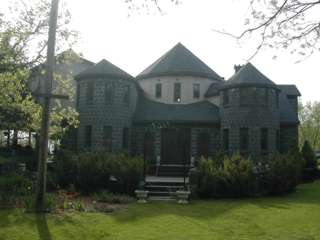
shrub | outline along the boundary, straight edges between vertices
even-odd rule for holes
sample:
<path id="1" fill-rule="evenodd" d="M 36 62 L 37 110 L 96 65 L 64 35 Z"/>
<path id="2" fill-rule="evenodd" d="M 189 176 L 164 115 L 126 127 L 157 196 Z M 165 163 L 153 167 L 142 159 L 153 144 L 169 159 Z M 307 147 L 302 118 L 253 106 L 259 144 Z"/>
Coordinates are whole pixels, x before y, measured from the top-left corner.
<path id="1" fill-rule="evenodd" d="M 50 194 L 50 193 L 45 195 L 44 208 L 45 211 L 51 212 L 55 211 L 58 207 L 58 200 L 56 195 L 54 194 Z M 36 211 L 36 205 L 35 196 L 33 193 L 32 195 L 28 195 L 23 197 L 23 205 L 24 209 L 28 212 L 32 212 Z"/>
<path id="2" fill-rule="evenodd" d="M 316 158 L 315 153 L 310 144 L 308 141 L 305 141 L 301 150 L 301 153 L 303 158 L 305 162 L 305 168 L 317 168 L 317 162 Z"/>
<path id="3" fill-rule="evenodd" d="M 64 188 L 68 187 L 70 185 L 74 185 L 80 192 L 89 193 L 96 192 L 102 189 L 107 189 L 113 192 L 132 194 L 136 188 L 137 190 L 138 185 L 143 173 L 143 160 L 139 157 L 131 157 L 130 155 L 123 153 L 119 154 L 115 154 L 100 152 L 91 152 L 75 154 L 67 151 L 64 151 L 59 153 L 54 157 L 55 165 L 54 169 L 57 183 Z"/>
<path id="4" fill-rule="evenodd" d="M 190 177 L 191 185 L 193 193 L 203 198 L 222 197 L 243 197 L 264 195 L 273 194 L 280 194 L 289 192 L 295 189 L 300 179 L 303 160 L 300 153 L 296 151 L 293 151 L 286 155 L 276 155 L 269 159 L 254 163 L 250 159 L 246 159 L 237 154 L 230 157 L 225 156 L 222 161 L 220 160 L 216 161 L 213 159 L 201 159 L 199 163 L 198 170 L 192 173 Z"/>
<path id="5" fill-rule="evenodd" d="M 269 194 L 281 194 L 293 191 L 300 181 L 303 163 L 302 158 L 299 152 L 295 151 L 288 154 L 276 155 L 271 158 L 267 170 L 267 174 L 266 178 L 268 191 Z"/>
<path id="6" fill-rule="evenodd" d="M 199 163 L 199 171 L 196 173 L 198 177 L 198 187 L 197 191 L 199 196 L 207 198 L 210 197 L 236 197 L 249 196 L 254 194 L 255 188 L 255 178 L 254 178 L 252 162 L 248 159 L 244 159 L 239 155 L 235 155 L 230 158 L 226 156 L 220 163 L 212 159 L 201 159 Z"/>
<path id="7" fill-rule="evenodd" d="M 95 193 L 92 196 L 95 201 L 100 202 L 109 203 L 126 204 L 135 201 L 135 198 L 122 194 L 116 194 L 106 191 L 103 191 Z"/>
<path id="8" fill-rule="evenodd" d="M 25 177 L 17 174 L 15 173 L 10 173 L 12 174 L 8 174 L 0 176 L 0 201 L 9 202 L 7 201 L 12 201 L 23 196 L 25 196 L 31 193 L 33 189 L 33 185 L 31 181 Z"/>
<path id="9" fill-rule="evenodd" d="M 69 185 L 71 184 L 75 184 L 77 176 L 77 160 L 76 156 L 73 152 L 67 151 L 63 150 L 65 151 L 56 151 L 53 160 L 54 161 L 53 166 L 52 173 L 49 171 L 50 178 L 55 180 L 57 184 L 63 188 L 65 188 Z"/>
<path id="10" fill-rule="evenodd" d="M 81 191 L 87 193 L 94 192 L 100 189 L 104 189 L 109 187 L 110 175 L 111 168 L 109 167 L 110 162 L 114 161 L 113 159 L 113 155 L 106 153 L 85 153 L 77 155 L 77 178 L 75 183 L 75 187 Z"/>

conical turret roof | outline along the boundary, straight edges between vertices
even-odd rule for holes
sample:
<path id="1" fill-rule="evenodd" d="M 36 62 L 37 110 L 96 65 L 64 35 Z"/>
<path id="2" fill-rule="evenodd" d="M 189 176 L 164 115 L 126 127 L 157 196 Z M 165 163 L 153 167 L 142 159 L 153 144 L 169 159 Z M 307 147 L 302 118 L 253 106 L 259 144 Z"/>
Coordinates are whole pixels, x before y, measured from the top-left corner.
<path id="1" fill-rule="evenodd" d="M 90 77 L 111 77 L 123 79 L 133 79 L 133 77 L 118 67 L 108 61 L 104 59 L 99 62 L 93 66 L 87 69 L 76 76 L 75 77 L 76 80 Z"/>
<path id="2" fill-rule="evenodd" d="M 179 43 L 161 57 L 137 76 L 137 79 L 143 79 L 152 77 L 167 76 L 194 76 L 203 77 L 211 79 L 220 80 L 221 77 L 184 46 L 180 43 Z"/>
<path id="3" fill-rule="evenodd" d="M 263 74 L 254 66 L 249 62 L 247 64 L 243 66 L 228 80 L 221 86 L 222 90 L 224 88 L 228 88 L 242 86 L 262 86 L 269 87 L 278 88 L 277 85 Z"/>

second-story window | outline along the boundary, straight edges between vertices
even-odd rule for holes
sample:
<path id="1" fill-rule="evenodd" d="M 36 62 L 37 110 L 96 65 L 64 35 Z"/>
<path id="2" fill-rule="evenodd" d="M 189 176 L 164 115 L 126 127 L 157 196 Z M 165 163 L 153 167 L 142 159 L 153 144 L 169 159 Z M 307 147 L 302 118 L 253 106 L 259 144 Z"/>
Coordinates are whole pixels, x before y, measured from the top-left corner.
<path id="1" fill-rule="evenodd" d="M 87 104 L 91 104 L 93 103 L 94 89 L 94 84 L 93 82 L 89 82 L 88 84 L 87 82 L 86 101 Z"/>
<path id="2" fill-rule="evenodd" d="M 180 103 L 181 101 L 181 83 L 174 83 L 174 102 L 176 102 Z"/>
<path id="3" fill-rule="evenodd" d="M 200 84 L 196 83 L 198 84 L 193 84 L 193 98 L 200 98 Z"/>
<path id="4" fill-rule="evenodd" d="M 128 85 L 127 84 L 124 88 L 124 93 L 123 102 L 127 105 L 129 105 L 130 101 L 130 86 Z"/>
<path id="5" fill-rule="evenodd" d="M 245 153 L 248 151 L 249 145 L 249 129 L 247 128 L 240 128 L 240 137 L 239 135 L 240 139 L 239 138 L 240 142 L 240 152 Z"/>
<path id="6" fill-rule="evenodd" d="M 268 129 L 266 128 L 262 128 L 260 131 L 261 151 L 263 151 L 264 152 L 268 150 Z"/>
<path id="7" fill-rule="evenodd" d="M 157 83 L 156 85 L 155 92 L 155 97 L 157 98 L 161 98 L 162 94 L 162 84 L 161 83 Z"/>
<path id="8" fill-rule="evenodd" d="M 105 86 L 105 103 L 110 104 L 114 103 L 113 102 L 114 94 L 114 85 L 111 83 L 106 83 Z"/>
<path id="9" fill-rule="evenodd" d="M 92 143 L 92 127 L 91 125 L 87 125 L 86 127 L 85 125 L 85 134 L 84 132 L 85 138 L 85 143 L 84 143 L 86 148 L 89 149 L 91 149 Z"/>

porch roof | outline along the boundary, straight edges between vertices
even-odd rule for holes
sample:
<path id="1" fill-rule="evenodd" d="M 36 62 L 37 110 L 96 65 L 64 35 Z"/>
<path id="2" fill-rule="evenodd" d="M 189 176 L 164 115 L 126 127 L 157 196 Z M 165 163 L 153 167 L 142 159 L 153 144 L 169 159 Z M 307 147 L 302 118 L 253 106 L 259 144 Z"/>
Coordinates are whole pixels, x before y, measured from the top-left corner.
<path id="1" fill-rule="evenodd" d="M 146 98 L 145 96 L 140 96 L 134 117 L 134 122 L 147 123 L 153 122 L 166 121 L 186 123 L 192 123 L 190 122 L 199 123 L 218 123 L 220 120 L 219 112 L 219 108 L 215 105 L 207 101 L 203 101 L 195 103 L 189 104 L 167 104 L 156 102 Z"/>

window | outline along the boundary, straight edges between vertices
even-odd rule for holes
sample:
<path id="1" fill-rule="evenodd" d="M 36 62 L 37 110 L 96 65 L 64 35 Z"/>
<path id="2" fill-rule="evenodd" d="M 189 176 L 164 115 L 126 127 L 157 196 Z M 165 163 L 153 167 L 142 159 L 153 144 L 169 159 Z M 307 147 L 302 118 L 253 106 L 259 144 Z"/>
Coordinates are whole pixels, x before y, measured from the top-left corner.
<path id="1" fill-rule="evenodd" d="M 112 152 L 112 126 L 103 126 L 103 145 L 106 151 L 111 152 Z"/>
<path id="2" fill-rule="evenodd" d="M 225 106 L 229 105 L 229 91 L 228 90 L 224 90 L 223 93 L 223 106 Z"/>
<path id="3" fill-rule="evenodd" d="M 181 101 L 181 83 L 174 83 L 174 102 L 176 102 L 180 103 Z"/>
<path id="4" fill-rule="evenodd" d="M 193 98 L 200 98 L 200 84 L 193 84 Z"/>
<path id="5" fill-rule="evenodd" d="M 114 84 L 110 83 L 106 83 L 105 86 L 105 103 L 109 104 L 113 103 L 114 93 Z"/>
<path id="6" fill-rule="evenodd" d="M 240 88 L 240 105 L 245 106 L 251 105 L 252 107 L 253 105 L 260 106 L 267 106 L 268 102 L 268 90 L 267 88 L 255 87 L 242 87 L 244 88 Z"/>
<path id="7" fill-rule="evenodd" d="M 267 151 L 268 149 L 268 130 L 267 128 L 263 128 L 260 130 L 260 134 L 261 150 L 263 151 Z"/>
<path id="8" fill-rule="evenodd" d="M 92 126 L 88 125 L 86 126 L 85 127 L 85 147 L 89 149 L 91 148 L 92 144 Z"/>
<path id="9" fill-rule="evenodd" d="M 92 82 L 91 82 L 87 83 L 87 85 L 86 100 L 87 104 L 91 104 L 93 103 L 94 87 L 94 83 Z"/>
<path id="10" fill-rule="evenodd" d="M 197 154 L 200 158 L 202 156 L 206 158 L 209 156 L 209 143 L 210 137 L 208 133 L 206 133 L 202 132 L 204 133 L 199 133 L 197 137 Z"/>
<path id="11" fill-rule="evenodd" d="M 246 152 L 248 151 L 249 139 L 249 129 L 247 128 L 240 128 L 240 152 Z"/>
<path id="12" fill-rule="evenodd" d="M 124 95 L 123 102 L 128 105 L 129 105 L 130 101 L 130 86 L 126 85 L 124 88 Z"/>
<path id="13" fill-rule="evenodd" d="M 77 86 L 76 101 L 76 107 L 80 106 L 79 105 L 80 97 L 80 83 L 78 83 Z"/>
<path id="14" fill-rule="evenodd" d="M 161 98 L 162 94 L 162 84 L 161 83 L 157 83 L 156 85 L 155 92 L 155 97 L 157 98 Z"/>
<path id="15" fill-rule="evenodd" d="M 223 129 L 223 150 L 225 151 L 229 151 L 229 129 Z"/>
<path id="16" fill-rule="evenodd" d="M 129 146 L 129 128 L 125 127 L 124 129 L 123 127 L 123 137 L 122 135 L 123 139 L 122 138 L 123 142 L 122 140 L 123 145 L 123 149 L 125 150 L 128 150 Z"/>

